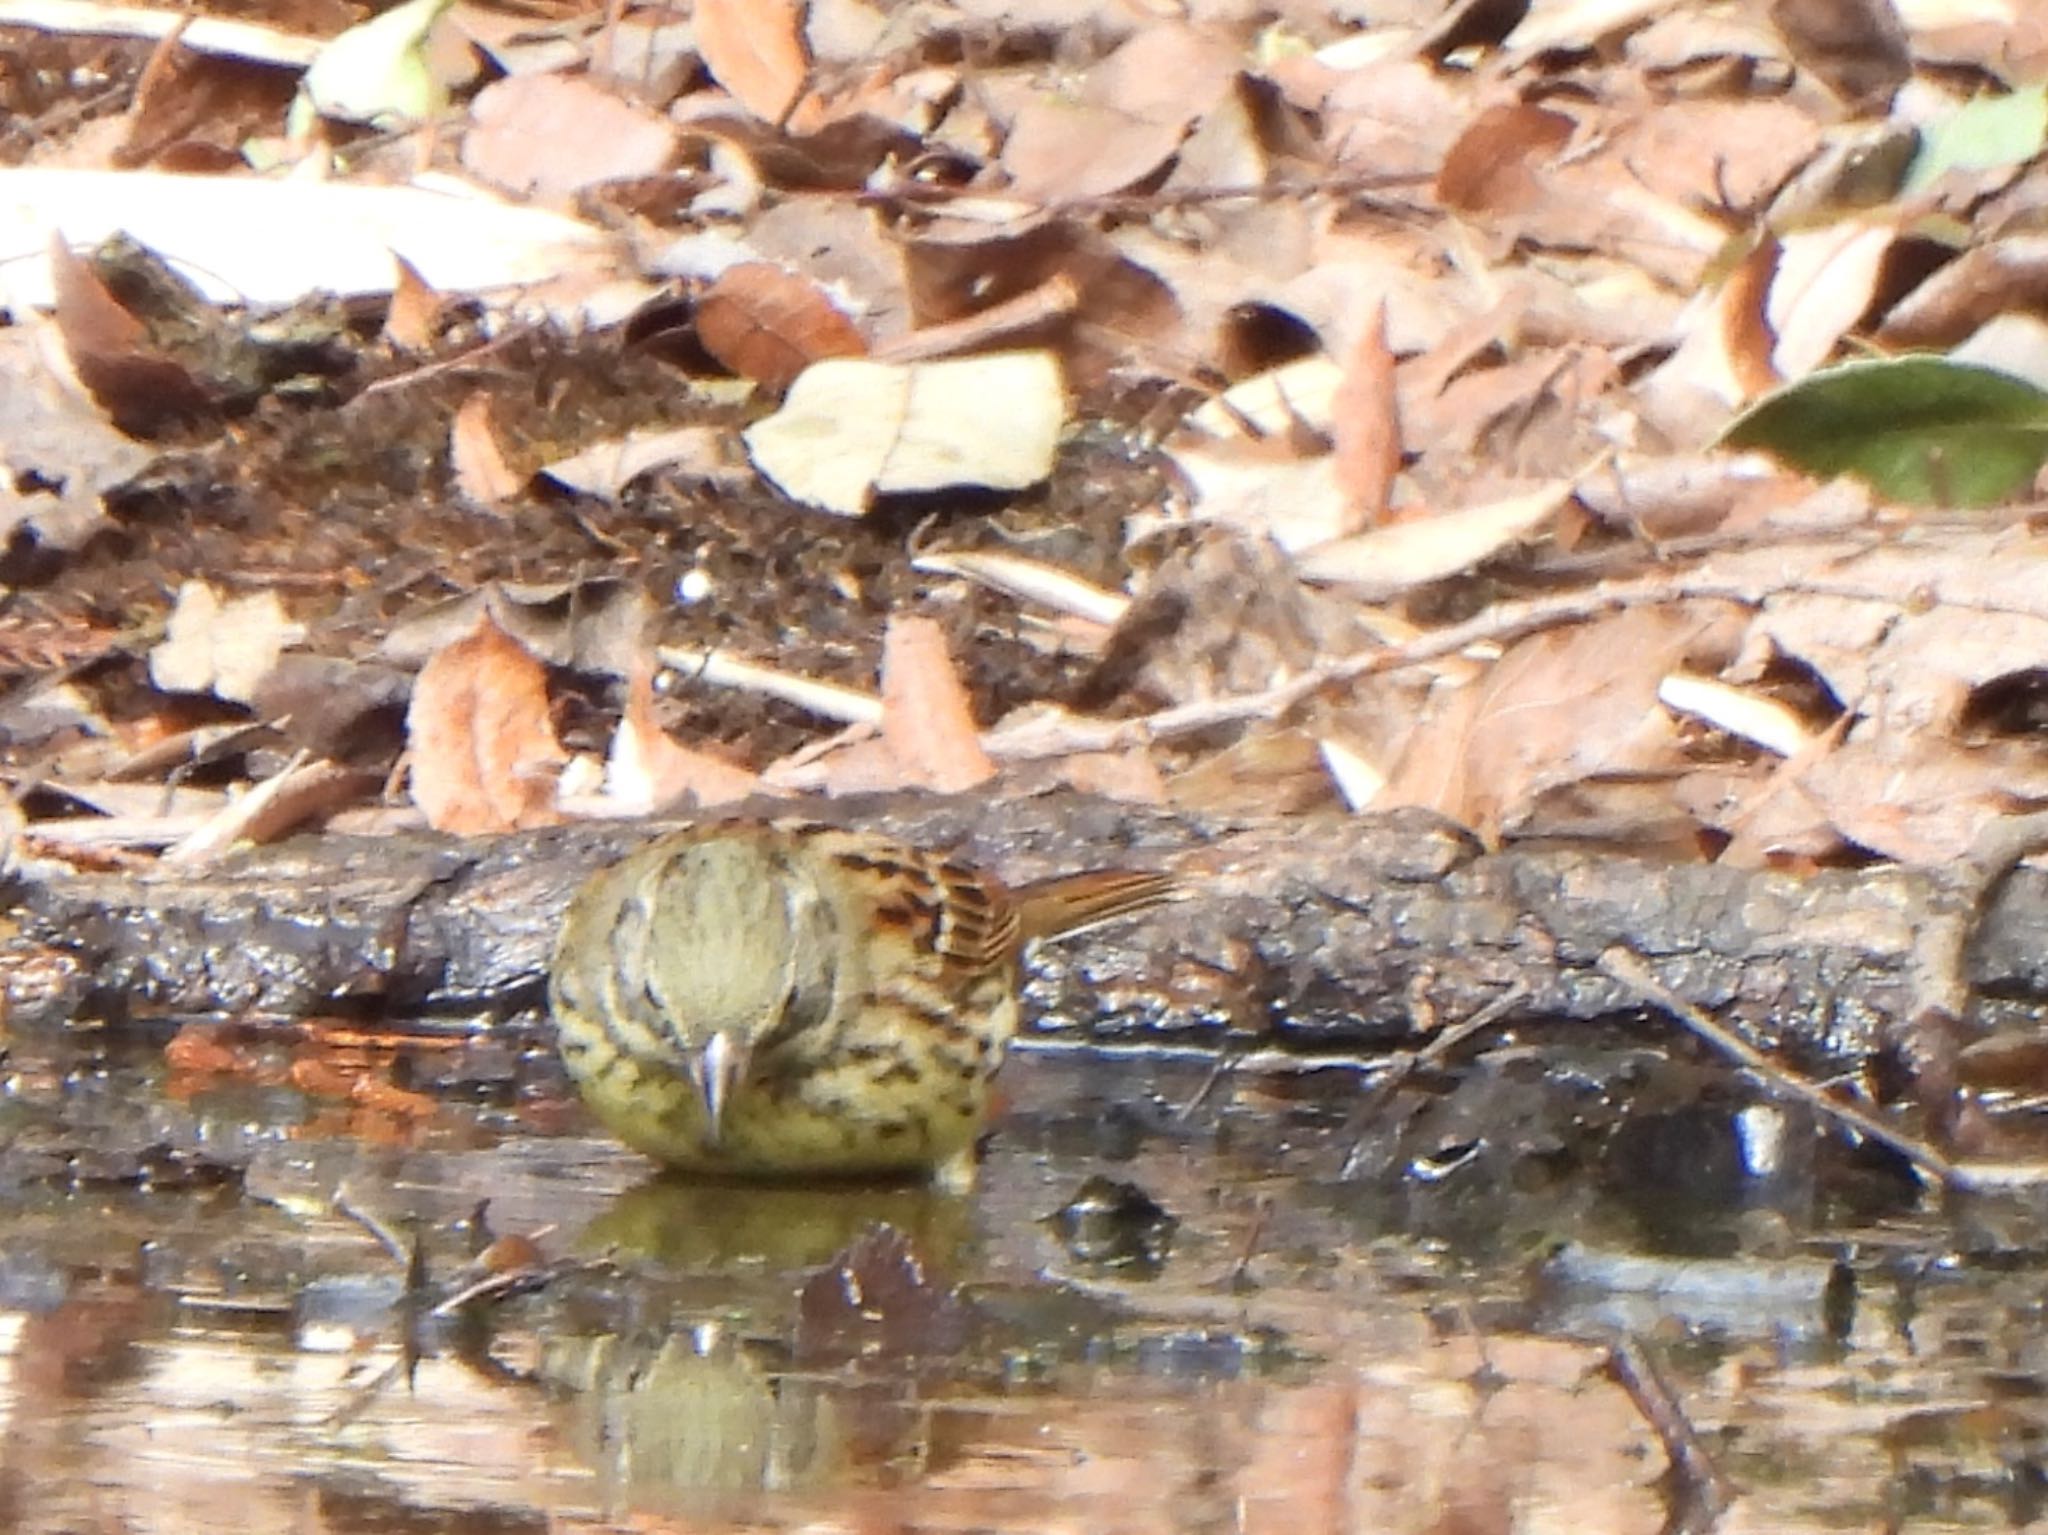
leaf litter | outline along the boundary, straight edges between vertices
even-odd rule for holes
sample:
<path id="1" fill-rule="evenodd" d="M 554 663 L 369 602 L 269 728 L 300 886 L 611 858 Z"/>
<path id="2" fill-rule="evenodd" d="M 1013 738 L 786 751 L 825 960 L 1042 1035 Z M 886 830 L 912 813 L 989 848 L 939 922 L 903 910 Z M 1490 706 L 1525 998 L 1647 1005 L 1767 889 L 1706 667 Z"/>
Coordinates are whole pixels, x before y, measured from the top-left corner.
<path id="1" fill-rule="evenodd" d="M 430 5 L 386 23 L 398 85 L 328 87 L 351 8 L 279 5 L 254 32 L 198 17 L 181 39 L 132 10 L 19 2 L 0 12 L 10 55 L 63 67 L 0 71 L 8 361 L 0 751 L 23 801 L 18 843 L 82 859 L 81 812 L 127 857 L 206 861 L 291 827 L 426 823 L 461 834 L 711 803 L 759 789 L 1014 792 L 1035 768 L 1099 792 L 1244 816 L 1434 807 L 1496 844 L 1567 836 L 1741 867 L 1953 862 L 1999 817 L 2048 793 L 2032 690 L 2043 670 L 2040 380 L 2009 323 L 2039 310 L 2043 22 L 2024 7 L 1594 4 L 1290 9 L 1280 18 L 1107 7 L 698 3 L 685 26 L 663 11 Z M 128 274 L 136 247 L 182 276 L 168 310 Z M 109 90 L 95 102 L 51 91 L 90 58 Z M 116 774 L 149 763 L 157 814 Z"/>

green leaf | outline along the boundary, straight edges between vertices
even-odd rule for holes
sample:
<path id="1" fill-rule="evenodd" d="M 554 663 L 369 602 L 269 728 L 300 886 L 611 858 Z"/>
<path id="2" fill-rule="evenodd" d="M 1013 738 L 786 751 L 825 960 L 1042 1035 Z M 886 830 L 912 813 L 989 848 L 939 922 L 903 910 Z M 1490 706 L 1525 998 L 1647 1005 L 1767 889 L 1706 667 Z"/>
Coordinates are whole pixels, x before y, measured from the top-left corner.
<path id="1" fill-rule="evenodd" d="M 1929 354 L 1845 364 L 1816 374 L 1763 399 L 1734 421 L 1721 438 L 1724 446 L 1765 450 L 1789 465 L 1816 475 L 1854 474 L 1887 499 L 1916 505 L 1983 506 L 2000 503 L 2029 488 L 2048 455 L 2048 393 L 2009 374 Z"/>
<path id="2" fill-rule="evenodd" d="M 1981 97 L 1923 129 L 1920 149 L 1909 170 L 1903 190 L 1907 195 L 1922 191 L 1949 170 L 1984 170 L 2021 164 L 2039 153 L 2048 139 L 2048 84 L 1999 96 Z"/>

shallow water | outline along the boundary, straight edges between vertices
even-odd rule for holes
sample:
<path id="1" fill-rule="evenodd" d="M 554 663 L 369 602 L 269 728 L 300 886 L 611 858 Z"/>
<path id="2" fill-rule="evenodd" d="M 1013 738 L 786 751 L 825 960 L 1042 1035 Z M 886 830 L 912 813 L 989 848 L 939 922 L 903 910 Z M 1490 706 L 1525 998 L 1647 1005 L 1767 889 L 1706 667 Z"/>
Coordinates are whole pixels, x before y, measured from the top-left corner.
<path id="1" fill-rule="evenodd" d="M 1713 1107 L 1639 1047 L 1605 1040 L 1568 1051 L 1500 1048 L 1452 1086 L 1373 1096 L 1355 1071 L 1213 1074 L 1199 1061 L 1034 1052 L 1005 1072 L 1011 1103 L 971 1199 L 904 1188 L 765 1189 L 667 1184 L 592 1132 L 541 1061 L 427 1053 L 413 1075 L 436 1090 L 429 1111 L 395 1119 L 329 1107 L 277 1076 L 172 1079 L 154 1042 L 95 1060 L 17 1050 L 0 1135 L 0 1521 L 22 1531 L 1232 1531 L 1646 1530 L 1705 1523 L 1713 1500 L 1700 1480 L 1668 1477 L 1666 1445 L 1607 1364 L 1619 1344 L 1659 1370 L 1730 1500 L 1717 1529 L 1983 1529 L 2025 1524 L 2043 1498 L 2043 1222 L 2024 1201 L 1938 1208 L 1893 1169 L 1821 1148 L 1796 1116 L 1778 1116 L 1775 1163 L 1729 1132 L 1742 1104 Z M 1132 1208 L 1071 1203 L 1091 1176 L 1133 1186 Z M 436 1315 L 440 1302 L 494 1273 L 509 1290 Z"/>

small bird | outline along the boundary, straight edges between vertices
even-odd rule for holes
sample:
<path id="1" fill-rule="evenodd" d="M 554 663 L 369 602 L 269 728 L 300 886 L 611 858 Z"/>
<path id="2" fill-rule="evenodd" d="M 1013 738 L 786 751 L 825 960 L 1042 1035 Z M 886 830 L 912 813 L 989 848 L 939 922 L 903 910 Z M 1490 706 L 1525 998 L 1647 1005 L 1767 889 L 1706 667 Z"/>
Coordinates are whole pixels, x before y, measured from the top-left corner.
<path id="1" fill-rule="evenodd" d="M 553 957 L 549 990 L 563 1060 L 591 1108 L 622 1140 L 674 1168 L 757 1177 L 921 1173 L 943 1188 L 970 1188 L 992 1080 L 1018 1027 L 1018 957 L 1027 941 L 1066 934 L 1161 903 L 1178 888 L 1166 873 L 1106 870 L 1054 878 L 1010 891 L 989 874 L 887 837 L 797 820 L 717 822 L 660 838 L 594 876 L 571 901 Z"/>

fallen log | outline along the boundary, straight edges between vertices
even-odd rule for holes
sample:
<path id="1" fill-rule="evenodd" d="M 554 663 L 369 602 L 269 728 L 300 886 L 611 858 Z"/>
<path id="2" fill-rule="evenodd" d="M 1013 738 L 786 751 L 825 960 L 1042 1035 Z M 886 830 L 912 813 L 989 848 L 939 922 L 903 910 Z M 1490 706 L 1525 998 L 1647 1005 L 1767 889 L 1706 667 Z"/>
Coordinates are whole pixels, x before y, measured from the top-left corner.
<path id="1" fill-rule="evenodd" d="M 1792 874 L 1650 860 L 1582 847 L 1481 851 L 1461 830 L 1424 813 L 1228 822 L 1058 793 L 1010 800 L 903 796 L 830 804 L 826 814 L 967 857 L 1015 880 L 1099 863 L 1175 867 L 1188 879 L 1188 897 L 1161 911 L 1035 955 L 1027 1001 L 1035 1032 L 1092 1040 L 1356 1055 L 1403 1047 L 1516 991 L 1515 1021 L 1588 1020 L 1642 1012 L 1644 998 L 1599 964 L 1609 948 L 1630 948 L 1671 991 L 1805 1067 L 1842 1066 L 1887 1049 L 1927 1000 L 1928 935 L 1958 918 L 1953 880 L 1899 867 Z M 0 953 L 12 1024 L 226 1015 L 250 1020 L 354 1012 L 431 1028 L 532 1015 L 559 911 L 588 872 L 671 823 L 590 823 L 488 839 L 314 836 L 192 867 L 106 874 L 24 862 L 11 881 L 14 934 Z M 1963 955 L 1968 1002 L 1960 1037 L 2034 1014 L 2048 989 L 2048 878 L 2025 870 L 2002 883 Z M 741 808 L 787 815 L 786 804 Z"/>

